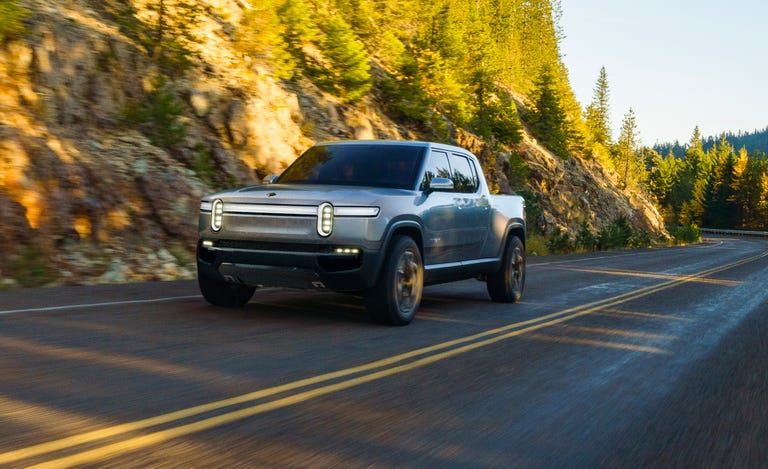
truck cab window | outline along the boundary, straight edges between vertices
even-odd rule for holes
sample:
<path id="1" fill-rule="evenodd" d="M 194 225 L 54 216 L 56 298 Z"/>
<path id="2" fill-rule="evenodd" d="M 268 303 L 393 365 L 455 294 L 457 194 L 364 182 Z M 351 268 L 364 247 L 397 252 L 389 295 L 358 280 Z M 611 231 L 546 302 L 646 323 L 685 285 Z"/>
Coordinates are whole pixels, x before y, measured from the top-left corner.
<path id="1" fill-rule="evenodd" d="M 478 187 L 478 180 L 477 173 L 472 163 L 464 156 L 456 154 L 451 154 L 450 162 L 453 169 L 452 178 L 454 182 L 455 191 L 463 193 L 473 193 L 477 191 Z"/>
<path id="2" fill-rule="evenodd" d="M 451 178 L 451 172 L 447 153 L 440 151 L 433 151 L 430 154 L 425 168 L 425 172 L 421 182 L 419 190 L 424 191 L 428 188 L 431 181 L 434 177 L 447 178 Z"/>

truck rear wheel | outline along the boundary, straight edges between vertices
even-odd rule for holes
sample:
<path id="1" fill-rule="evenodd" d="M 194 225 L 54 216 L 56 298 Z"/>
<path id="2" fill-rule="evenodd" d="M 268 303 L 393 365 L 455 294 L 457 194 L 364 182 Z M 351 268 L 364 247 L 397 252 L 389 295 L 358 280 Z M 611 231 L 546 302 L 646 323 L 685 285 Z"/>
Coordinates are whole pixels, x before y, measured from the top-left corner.
<path id="1" fill-rule="evenodd" d="M 511 303 L 518 301 L 522 294 L 524 289 L 526 268 L 525 247 L 519 237 L 510 235 L 508 239 L 500 269 L 487 275 L 487 289 L 490 296 L 493 301 Z"/>
<path id="2" fill-rule="evenodd" d="M 423 265 L 421 256 L 418 246 L 413 239 L 407 236 L 398 236 L 393 239 L 384 262 L 383 267 L 375 286 L 365 292 L 365 299 L 366 307 L 374 321 L 399 326 L 406 325 L 410 323 L 419 307 L 423 289 Z"/>
<path id="3" fill-rule="evenodd" d="M 252 297 L 255 291 L 255 287 L 249 287 L 244 285 L 232 284 L 216 278 L 198 268 L 198 281 L 200 290 L 204 298 L 213 305 L 224 307 L 241 307 L 248 303 Z"/>

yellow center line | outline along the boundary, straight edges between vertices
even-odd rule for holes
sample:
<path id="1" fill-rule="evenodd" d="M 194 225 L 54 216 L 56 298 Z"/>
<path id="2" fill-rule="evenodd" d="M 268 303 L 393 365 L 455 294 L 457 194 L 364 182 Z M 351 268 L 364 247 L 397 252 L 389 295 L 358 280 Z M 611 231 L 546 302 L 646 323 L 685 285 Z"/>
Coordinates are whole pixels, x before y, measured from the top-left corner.
<path id="1" fill-rule="evenodd" d="M 367 372 L 371 373 L 296 394 L 165 430 L 155 432 L 48 462 L 35 467 L 69 467 L 75 465 L 88 464 L 165 441 L 219 426 L 272 410 L 300 403 L 314 398 L 418 368 L 526 333 L 558 324 L 605 309 L 610 308 L 689 282 L 766 257 L 768 252 L 734 263 L 667 281 L 657 285 L 643 288 L 536 318 L 508 325 L 375 361 L 367 364 L 321 375 L 219 401 L 192 407 L 146 419 L 88 432 L 0 454 L 0 465 L 78 446 L 84 444 L 175 421 L 240 404 L 336 379 Z M 434 354 L 403 364 L 392 366 L 401 362 L 432 353 Z M 378 371 L 372 371 L 383 367 L 391 367 Z"/>

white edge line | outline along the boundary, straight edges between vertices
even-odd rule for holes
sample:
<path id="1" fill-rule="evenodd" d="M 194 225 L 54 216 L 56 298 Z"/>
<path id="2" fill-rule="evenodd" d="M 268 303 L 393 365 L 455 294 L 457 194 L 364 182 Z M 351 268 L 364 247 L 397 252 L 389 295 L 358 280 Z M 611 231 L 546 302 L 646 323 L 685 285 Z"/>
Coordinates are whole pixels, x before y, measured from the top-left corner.
<path id="1" fill-rule="evenodd" d="M 80 304 L 61 306 L 23 309 L 10 310 L 0 311 L 0 315 L 19 313 L 56 311 L 71 309 L 79 309 L 92 308 L 106 306 L 113 306 L 137 304 L 141 304 L 170 301 L 201 298 L 201 295 L 192 295 L 188 296 L 183 296 L 159 298 L 143 300 L 134 300 L 85 304 Z"/>

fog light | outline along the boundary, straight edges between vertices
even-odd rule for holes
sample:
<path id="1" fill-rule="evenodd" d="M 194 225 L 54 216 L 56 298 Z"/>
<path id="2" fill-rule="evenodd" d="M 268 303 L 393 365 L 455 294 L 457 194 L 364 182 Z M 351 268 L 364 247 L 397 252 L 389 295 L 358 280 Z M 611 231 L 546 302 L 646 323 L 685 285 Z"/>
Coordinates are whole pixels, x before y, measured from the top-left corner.
<path id="1" fill-rule="evenodd" d="M 218 231 L 222 228 L 223 220 L 223 202 L 221 199 L 217 199 L 212 203 L 211 226 L 212 231 Z"/>
<path id="2" fill-rule="evenodd" d="M 335 254 L 342 255 L 356 255 L 360 254 L 360 249 L 358 248 L 343 247 L 339 247 L 334 250 Z"/>
<path id="3" fill-rule="evenodd" d="M 206 240 L 202 241 L 202 246 L 205 248 L 212 248 L 214 244 L 213 241 L 209 240 Z"/>
<path id="4" fill-rule="evenodd" d="M 317 231 L 320 236 L 326 237 L 330 235 L 332 231 L 333 227 L 333 206 L 328 202 L 318 205 L 317 220 Z"/>

